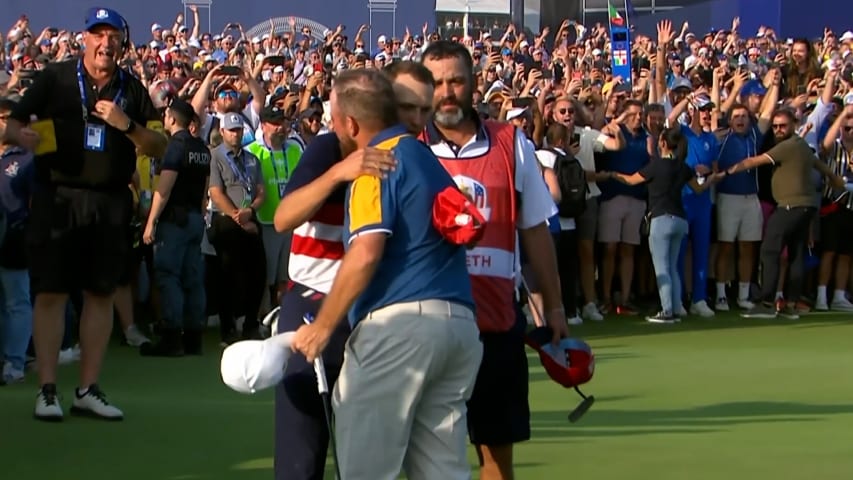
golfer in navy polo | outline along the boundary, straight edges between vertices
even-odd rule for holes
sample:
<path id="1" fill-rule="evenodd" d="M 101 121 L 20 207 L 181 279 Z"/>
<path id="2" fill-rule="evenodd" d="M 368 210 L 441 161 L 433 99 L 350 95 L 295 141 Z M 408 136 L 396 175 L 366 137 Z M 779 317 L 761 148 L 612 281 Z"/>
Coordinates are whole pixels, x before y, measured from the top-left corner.
<path id="1" fill-rule="evenodd" d="M 361 176 L 347 190 L 344 242 L 347 250 L 331 289 L 312 324 L 301 327 L 293 338 L 292 346 L 310 361 L 321 354 L 336 326 L 348 315 L 353 331 L 346 346 L 343 366 L 334 390 L 335 428 L 341 477 L 347 480 L 393 480 L 404 470 L 409 479 L 467 480 L 471 473 L 467 458 L 466 400 L 470 397 L 482 355 L 464 249 L 444 239 L 431 222 L 432 207 L 438 193 L 455 184 L 428 148 L 396 124 L 397 114 L 390 82 L 380 73 L 372 70 L 350 70 L 338 75 L 330 98 L 332 119 L 345 156 L 354 150 L 370 146 L 393 150 L 398 166 L 384 178 Z"/>

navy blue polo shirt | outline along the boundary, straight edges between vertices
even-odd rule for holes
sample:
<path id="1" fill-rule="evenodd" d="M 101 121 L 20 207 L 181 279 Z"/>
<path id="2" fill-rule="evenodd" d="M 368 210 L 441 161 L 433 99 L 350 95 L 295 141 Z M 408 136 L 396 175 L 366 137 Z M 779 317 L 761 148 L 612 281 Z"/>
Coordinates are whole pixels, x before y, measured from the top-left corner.
<path id="1" fill-rule="evenodd" d="M 347 249 L 357 235 L 374 234 L 387 234 L 383 255 L 375 274 L 350 311 L 350 322 L 353 327 L 370 312 L 393 304 L 434 299 L 459 303 L 474 308 L 474 302 L 466 264 L 465 248 L 447 242 L 432 225 L 431 216 L 433 203 L 438 193 L 448 187 L 455 187 L 453 180 L 429 149 L 400 126 L 384 130 L 371 141 L 371 145 L 381 149 L 392 149 L 398 161 L 397 168 L 383 179 L 371 176 L 358 177 L 348 188 L 345 209 L 344 242 Z"/>
<path id="2" fill-rule="evenodd" d="M 29 203 L 33 188 L 35 176 L 35 168 L 32 154 L 16 147 L 9 147 L 0 157 L 0 206 L 6 213 L 8 227 L 14 227 L 24 222 L 29 217 Z"/>
<path id="3" fill-rule="evenodd" d="M 603 170 L 631 175 L 639 171 L 648 164 L 650 159 L 647 146 L 648 133 L 643 128 L 636 136 L 624 126 L 620 126 L 626 142 L 625 148 L 618 151 L 609 151 L 604 154 L 606 164 Z M 629 196 L 642 200 L 647 200 L 647 188 L 643 184 L 631 186 L 615 180 L 607 180 L 598 184 L 602 193 L 600 200 L 605 201 L 621 195 Z"/>
<path id="4" fill-rule="evenodd" d="M 731 132 L 726 135 L 722 142 L 718 159 L 718 169 L 721 171 L 725 170 L 747 158 L 757 155 L 758 150 L 763 142 L 763 135 L 754 123 L 749 130 L 743 135 Z M 715 187 L 718 193 L 737 195 L 750 195 L 758 193 L 757 169 L 751 169 L 731 175 L 726 175 Z"/>

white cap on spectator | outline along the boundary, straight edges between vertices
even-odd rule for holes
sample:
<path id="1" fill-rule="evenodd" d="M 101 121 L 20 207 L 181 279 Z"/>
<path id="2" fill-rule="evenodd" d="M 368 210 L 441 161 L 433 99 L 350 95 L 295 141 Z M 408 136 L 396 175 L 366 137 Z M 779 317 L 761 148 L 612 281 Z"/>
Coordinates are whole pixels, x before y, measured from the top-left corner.
<path id="1" fill-rule="evenodd" d="M 279 383 L 284 375 L 284 370 L 292 353 L 290 345 L 295 332 L 288 332 L 262 340 L 253 340 L 237 342 L 227 347 L 222 353 L 220 369 L 223 382 L 229 387 L 237 392 L 249 394 L 272 387 Z"/>
<path id="2" fill-rule="evenodd" d="M 378 43 L 383 43 L 383 44 L 387 42 L 387 37 L 384 35 L 380 35 L 377 40 Z"/>
<path id="3" fill-rule="evenodd" d="M 353 53 L 356 55 L 364 54 L 365 52 L 365 50 L 361 48 L 357 48 L 353 50 Z"/>
<path id="4" fill-rule="evenodd" d="M 163 30 L 163 28 L 160 24 L 154 23 L 151 27 L 151 32 L 154 32 L 159 30 Z"/>
<path id="5" fill-rule="evenodd" d="M 840 41 L 844 42 L 853 40 L 853 31 L 847 30 L 849 31 L 844 32 L 840 38 Z"/>
<path id="6" fill-rule="evenodd" d="M 527 107 L 522 107 L 524 108 L 513 108 L 508 111 L 506 115 L 506 120 L 509 121 L 521 116 L 522 115 L 527 111 Z"/>
<path id="7" fill-rule="evenodd" d="M 503 96 L 502 90 L 504 87 L 504 83 L 500 81 L 495 81 L 485 94 L 484 97 L 484 102 L 490 102 L 493 97 L 497 95 Z"/>
<path id="8" fill-rule="evenodd" d="M 178 32 L 186 32 L 188 29 L 186 25 L 181 25 L 178 30 Z"/>
<path id="9" fill-rule="evenodd" d="M 284 73 L 284 69 L 283 67 L 279 65 L 280 66 L 276 66 L 273 70 L 274 73 Z"/>
<path id="10" fill-rule="evenodd" d="M 195 38 L 191 38 L 188 42 L 188 46 L 190 47 L 197 48 L 201 48 L 201 45 L 199 41 Z"/>
<path id="11" fill-rule="evenodd" d="M 253 44 L 257 44 L 261 43 L 261 38 L 256 36 L 252 38 L 252 42 Z"/>
<path id="12" fill-rule="evenodd" d="M 686 71 L 694 67 L 698 62 L 698 61 L 697 57 L 691 55 L 683 61 L 684 69 Z"/>
<path id="13" fill-rule="evenodd" d="M 597 48 L 593 50 L 592 53 L 593 56 L 598 56 L 602 54 L 602 51 L 599 49 Z"/>
<path id="14" fill-rule="evenodd" d="M 177 45 L 172 47 L 168 50 L 171 53 L 175 52 L 179 52 L 181 49 Z"/>
<path id="15" fill-rule="evenodd" d="M 529 44 L 526 40 L 522 40 L 520 44 L 518 45 L 522 48 L 524 48 L 529 46 Z"/>
<path id="16" fill-rule="evenodd" d="M 261 38 L 263 39 L 261 40 L 266 40 L 270 38 L 270 34 L 268 33 L 264 33 L 266 34 L 263 34 Z"/>
<path id="17" fill-rule="evenodd" d="M 75 41 L 78 43 L 82 43 L 83 41 L 83 35 L 80 33 L 78 33 L 75 37 Z"/>
<path id="18" fill-rule="evenodd" d="M 255 62 L 261 62 L 267 57 L 262 53 L 258 53 L 255 58 Z"/>
<path id="19" fill-rule="evenodd" d="M 208 52 L 205 50 L 200 50 L 198 53 L 199 58 L 202 58 L 208 55 Z"/>
<path id="20" fill-rule="evenodd" d="M 489 32 L 485 32 L 483 35 L 483 37 L 484 39 L 491 38 L 491 33 Z"/>
<path id="21" fill-rule="evenodd" d="M 707 48 L 703 47 L 701 49 L 700 47 L 698 54 L 699 56 L 703 56 L 707 55 L 708 51 Z"/>
<path id="22" fill-rule="evenodd" d="M 156 40 L 152 40 L 149 44 L 149 47 L 153 49 L 157 49 L 159 48 L 159 44 Z"/>
<path id="23" fill-rule="evenodd" d="M 220 34 L 217 34 L 213 36 L 213 39 L 214 41 L 221 40 L 221 38 L 222 38 Z"/>

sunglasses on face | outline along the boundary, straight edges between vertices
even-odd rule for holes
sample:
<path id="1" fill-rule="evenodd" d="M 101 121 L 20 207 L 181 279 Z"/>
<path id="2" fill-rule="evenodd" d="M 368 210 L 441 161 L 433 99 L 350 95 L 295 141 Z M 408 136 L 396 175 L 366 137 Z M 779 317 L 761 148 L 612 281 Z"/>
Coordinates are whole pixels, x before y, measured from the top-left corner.
<path id="1" fill-rule="evenodd" d="M 237 92 L 232 90 L 225 90 L 227 91 L 222 91 L 218 93 L 218 98 L 222 99 L 229 98 L 237 99 L 239 96 Z"/>
<path id="2" fill-rule="evenodd" d="M 560 108 L 562 109 L 558 109 L 558 113 L 562 115 L 572 114 L 576 113 L 574 109 L 564 108 Z"/>
<path id="3" fill-rule="evenodd" d="M 843 131 L 848 133 L 853 132 L 853 126 L 844 126 L 843 129 Z"/>

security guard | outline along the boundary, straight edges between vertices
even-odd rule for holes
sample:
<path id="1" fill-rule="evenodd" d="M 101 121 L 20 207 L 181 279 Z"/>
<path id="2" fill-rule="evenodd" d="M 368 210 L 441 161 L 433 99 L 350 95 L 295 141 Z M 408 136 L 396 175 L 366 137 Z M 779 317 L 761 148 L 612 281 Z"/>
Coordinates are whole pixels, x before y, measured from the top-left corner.
<path id="1" fill-rule="evenodd" d="M 87 12 L 83 37 L 84 50 L 81 56 L 68 61 L 49 64 L 34 81 L 10 116 L 4 136 L 9 142 L 35 151 L 36 189 L 33 196 L 28 244 L 32 282 L 36 296 L 34 308 L 34 335 L 40 390 L 36 400 L 35 417 L 42 420 L 60 421 L 63 416 L 56 389 L 58 352 L 63 333 L 64 312 L 70 291 L 83 289 L 85 304 L 80 329 L 82 350 L 80 383 L 75 393 L 71 412 L 119 421 L 124 413 L 108 402 L 97 383 L 112 326 L 114 293 L 128 254 L 128 234 L 132 205 L 126 190 L 135 169 L 136 150 L 153 157 L 162 157 L 167 139 L 146 126 L 160 118 L 144 86 L 129 73 L 119 68 L 117 62 L 130 46 L 127 22 L 114 10 L 96 7 Z"/>
<path id="2" fill-rule="evenodd" d="M 154 268 L 161 306 L 163 328 L 159 342 L 143 344 L 139 351 L 144 356 L 180 356 L 184 354 L 201 354 L 202 334 L 205 318 L 204 265 L 201 248 L 205 225 L 202 210 L 206 194 L 211 158 L 210 151 L 202 140 L 191 135 L 188 129 L 195 115 L 192 105 L 180 100 L 174 100 L 166 110 L 164 126 L 172 136 L 161 164 L 158 186 L 154 193 L 151 211 L 142 237 L 146 244 L 154 244 Z"/>
<path id="3" fill-rule="evenodd" d="M 269 304 L 278 305 L 279 292 L 284 292 L 288 280 L 287 267 L 292 236 L 292 232 L 277 233 L 273 225 L 273 221 L 276 209 L 284 194 L 285 188 L 302 155 L 302 148 L 297 142 L 287 139 L 289 132 L 289 122 L 282 108 L 272 105 L 266 107 L 261 113 L 261 135 L 252 143 L 245 148 L 258 158 L 267 193 L 257 213 L 257 218 L 261 226 L 266 259 L 266 285 L 270 288 L 269 297 Z"/>

